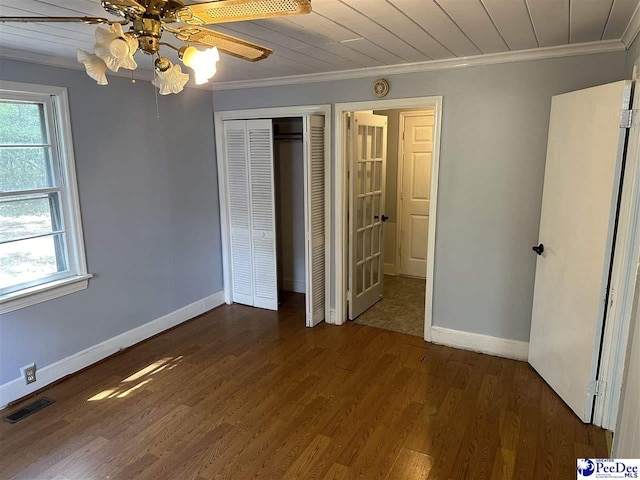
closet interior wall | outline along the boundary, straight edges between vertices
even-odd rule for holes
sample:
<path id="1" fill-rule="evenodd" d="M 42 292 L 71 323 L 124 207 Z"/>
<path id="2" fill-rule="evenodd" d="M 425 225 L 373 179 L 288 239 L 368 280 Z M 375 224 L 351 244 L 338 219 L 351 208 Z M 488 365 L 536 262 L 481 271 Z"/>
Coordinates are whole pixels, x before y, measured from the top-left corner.
<path id="1" fill-rule="evenodd" d="M 300 116 L 293 118 L 279 118 L 273 120 L 273 138 L 276 221 L 277 260 L 278 270 L 278 287 L 280 291 L 306 293 L 305 268 L 305 236 L 304 227 L 305 223 L 304 206 L 304 165 L 303 120 Z"/>

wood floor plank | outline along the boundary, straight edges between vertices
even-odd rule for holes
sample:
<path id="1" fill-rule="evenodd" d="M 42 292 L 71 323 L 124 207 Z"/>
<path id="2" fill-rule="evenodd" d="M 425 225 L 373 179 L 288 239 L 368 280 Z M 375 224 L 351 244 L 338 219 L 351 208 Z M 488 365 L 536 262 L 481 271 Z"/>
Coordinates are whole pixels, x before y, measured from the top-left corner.
<path id="1" fill-rule="evenodd" d="M 581 423 L 528 364 L 426 343 L 420 338 L 351 323 L 340 327 L 322 324 L 312 329 L 304 328 L 304 296 L 292 295 L 274 312 L 236 305 L 225 305 L 112 357 L 43 391 L 57 402 L 16 424 L 0 423 L 0 479 L 99 479 L 264 480 L 298 479 L 311 480 L 517 479 L 524 480 L 575 478 L 575 458 L 607 456 L 605 431 Z M 22 407 L 19 403 L 5 413 Z"/>
<path id="2" fill-rule="evenodd" d="M 314 464 L 318 457 L 322 456 L 332 443 L 332 439 L 323 435 L 317 435 L 314 439 L 297 458 L 291 466 L 286 471 L 283 477 L 283 480 L 293 480 L 307 477 L 305 476 L 310 466 Z"/>
<path id="3" fill-rule="evenodd" d="M 411 450 L 405 449 L 403 448 L 400 452 L 397 459 L 387 477 L 387 480 L 423 479 L 427 479 L 432 463 L 432 458 L 427 455 Z"/>
<path id="4" fill-rule="evenodd" d="M 351 472 L 349 468 L 340 464 L 336 463 L 331 466 L 331 467 L 325 476 L 323 480 L 351 480 Z"/>
<path id="5" fill-rule="evenodd" d="M 492 480 L 511 480 L 513 477 L 515 460 L 516 456 L 514 451 L 501 448 L 497 448 L 490 478 Z"/>
<path id="6" fill-rule="evenodd" d="M 57 475 L 62 474 L 71 479 L 81 479 L 87 477 L 87 473 L 94 469 L 94 464 L 99 461 L 99 454 L 109 442 L 106 438 L 96 437 L 72 453 L 60 459 L 60 461 L 52 465 L 47 469 L 34 475 L 34 478 L 51 478 Z"/>

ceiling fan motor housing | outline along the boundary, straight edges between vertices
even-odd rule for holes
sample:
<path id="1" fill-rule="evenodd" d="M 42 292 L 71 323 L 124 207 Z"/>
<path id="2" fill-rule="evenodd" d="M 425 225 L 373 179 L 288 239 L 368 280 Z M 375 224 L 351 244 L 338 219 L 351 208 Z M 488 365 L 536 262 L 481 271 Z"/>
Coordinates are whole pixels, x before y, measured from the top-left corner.
<path id="1" fill-rule="evenodd" d="M 159 48 L 160 39 L 162 35 L 162 22 L 176 22 L 176 12 L 185 7 L 184 0 L 103 0 L 102 5 L 109 12 L 126 18 L 132 22 L 132 31 L 139 42 L 139 48 L 145 53 L 152 55 L 158 52 Z"/>
<path id="2" fill-rule="evenodd" d="M 158 18 L 146 17 L 133 19 L 133 32 L 138 39 L 139 43 L 139 48 L 144 52 L 151 55 L 158 52 L 160 39 L 162 34 L 162 26 L 161 22 Z"/>
<path id="3" fill-rule="evenodd" d="M 184 7 L 185 5 L 183 0 L 141 0 L 140 2 L 145 6 L 147 15 L 156 15 L 161 17 L 168 18 L 175 16 L 175 11 Z"/>

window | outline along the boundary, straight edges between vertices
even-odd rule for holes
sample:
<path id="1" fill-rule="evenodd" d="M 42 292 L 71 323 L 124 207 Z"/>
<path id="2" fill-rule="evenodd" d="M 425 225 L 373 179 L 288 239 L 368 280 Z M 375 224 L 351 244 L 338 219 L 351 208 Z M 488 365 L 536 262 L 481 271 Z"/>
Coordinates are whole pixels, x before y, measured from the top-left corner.
<path id="1" fill-rule="evenodd" d="M 0 82 L 0 314 L 86 288 L 91 275 L 87 274 L 77 190 L 66 88 Z"/>

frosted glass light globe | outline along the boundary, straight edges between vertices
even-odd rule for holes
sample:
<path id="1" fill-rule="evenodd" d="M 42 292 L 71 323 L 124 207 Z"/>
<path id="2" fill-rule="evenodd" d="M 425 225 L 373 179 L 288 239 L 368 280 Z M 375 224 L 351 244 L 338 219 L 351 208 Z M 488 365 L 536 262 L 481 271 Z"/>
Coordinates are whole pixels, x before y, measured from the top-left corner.
<path id="1" fill-rule="evenodd" d="M 217 47 L 210 48 L 204 51 L 201 51 L 192 46 L 188 46 L 182 53 L 182 59 L 184 64 L 194 70 L 195 74 L 195 83 L 200 85 L 205 83 L 215 75 L 217 69 L 216 66 L 216 62 L 219 61 L 219 53 Z"/>
<path id="2" fill-rule="evenodd" d="M 115 57 L 119 59 L 125 59 L 129 54 L 129 47 L 126 41 L 121 38 L 117 38 L 110 42 L 109 49 L 110 53 Z"/>

